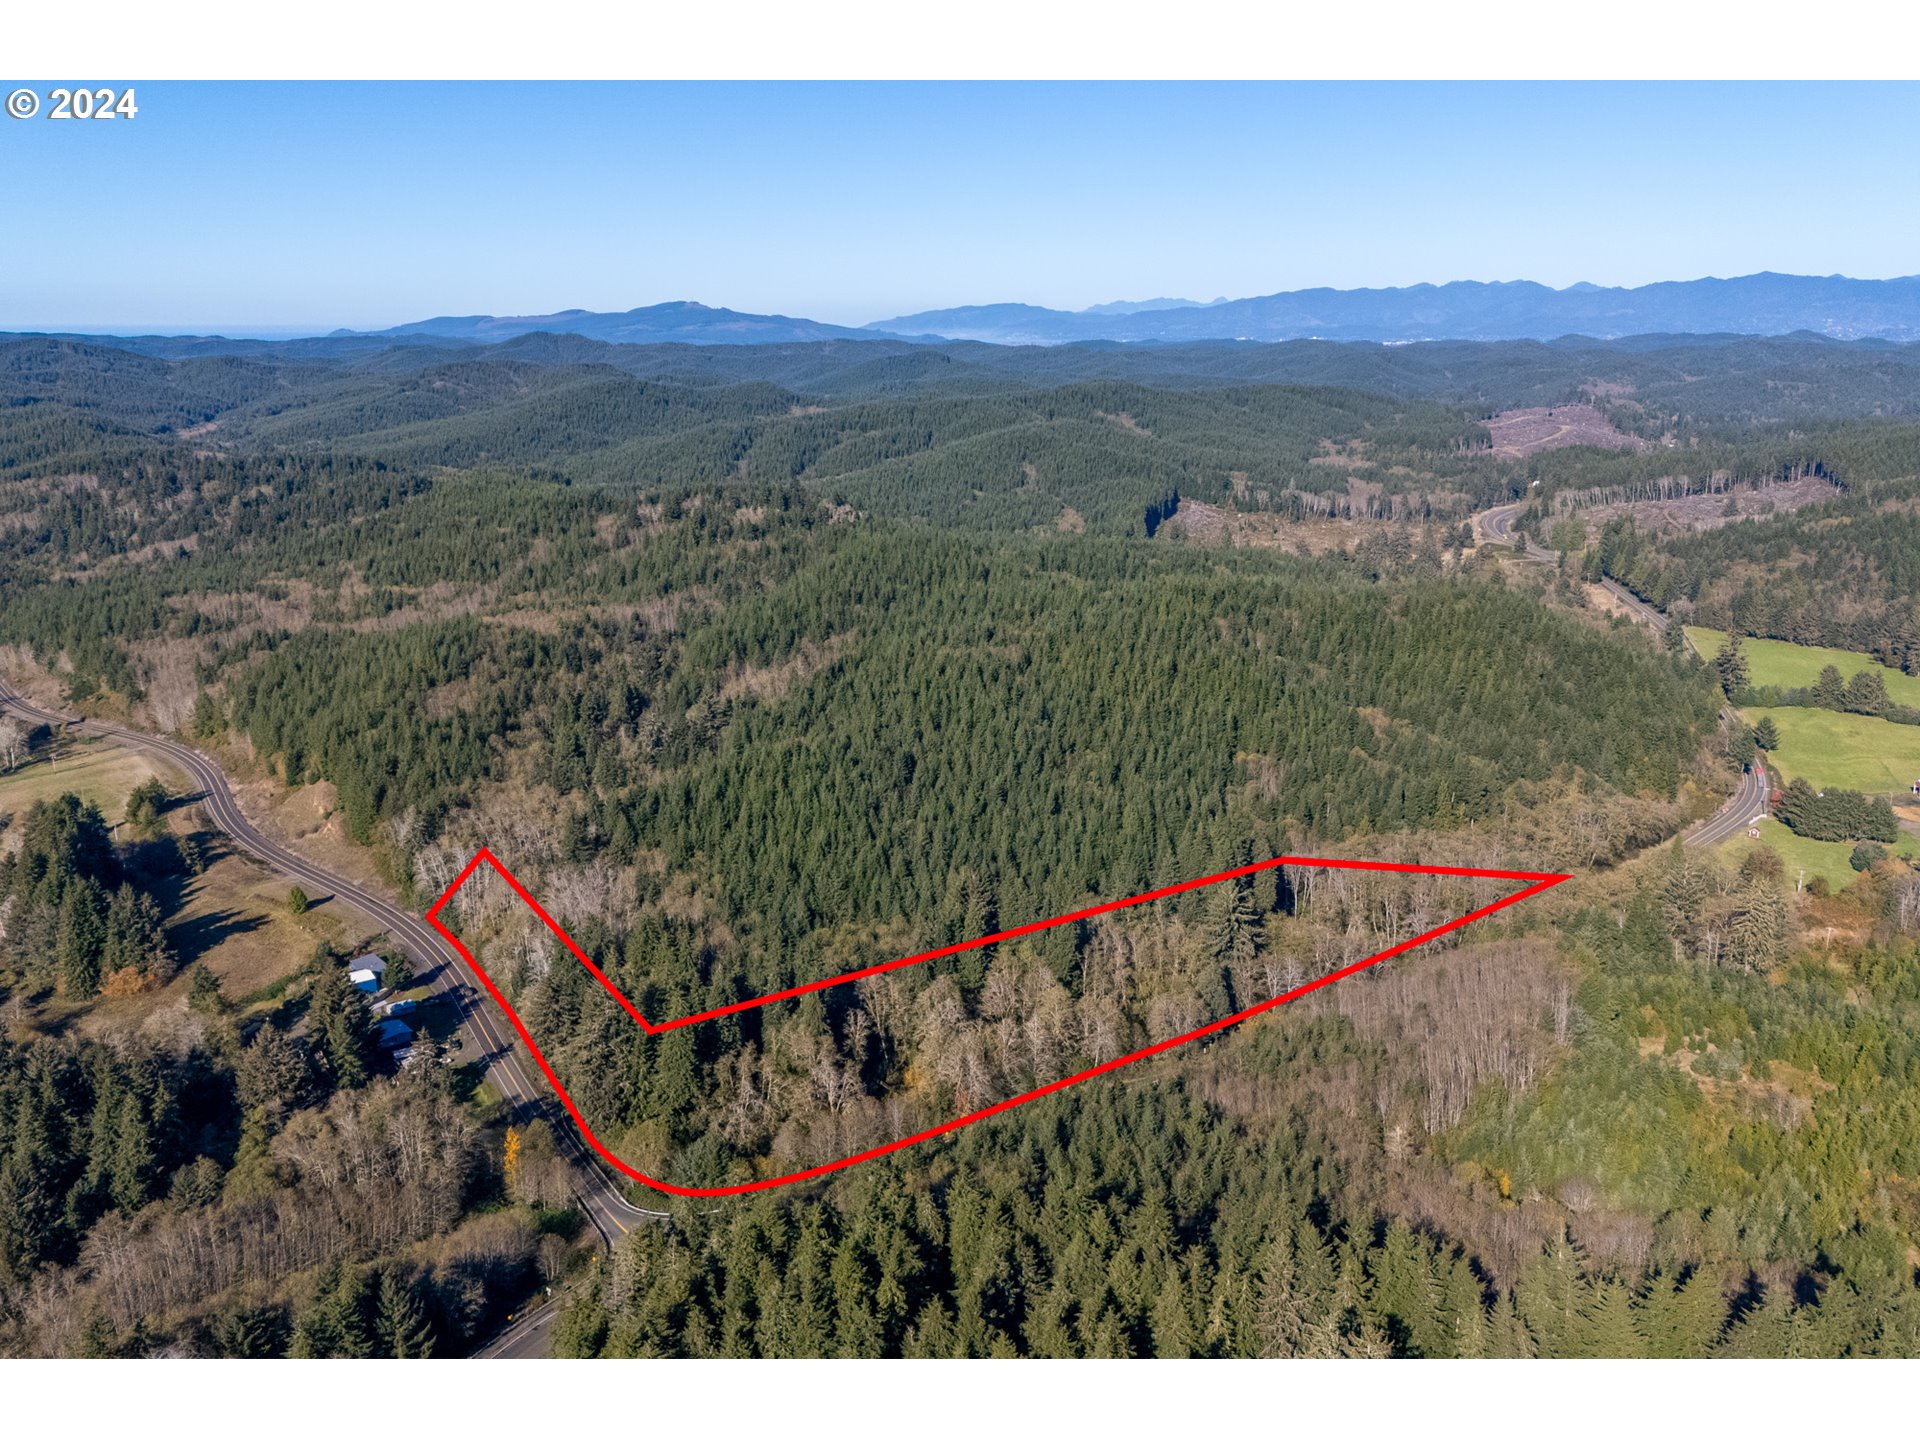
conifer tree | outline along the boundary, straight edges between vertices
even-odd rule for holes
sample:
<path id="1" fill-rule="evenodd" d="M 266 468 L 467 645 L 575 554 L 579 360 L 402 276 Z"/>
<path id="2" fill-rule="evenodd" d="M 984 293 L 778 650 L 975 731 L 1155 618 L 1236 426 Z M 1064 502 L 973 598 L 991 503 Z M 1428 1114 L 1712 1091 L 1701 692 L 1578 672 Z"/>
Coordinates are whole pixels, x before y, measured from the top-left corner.
<path id="1" fill-rule="evenodd" d="M 1574 1252 L 1563 1232 L 1523 1273 L 1515 1291 L 1516 1306 L 1537 1354 L 1546 1358 L 1566 1358 L 1577 1355 L 1587 1290 Z"/>
<path id="2" fill-rule="evenodd" d="M 1819 672 L 1813 690 L 1815 702 L 1819 707 L 1834 710 L 1843 710 L 1846 700 L 1846 685 L 1841 673 L 1836 665 L 1826 664 Z"/>
<path id="3" fill-rule="evenodd" d="M 1290 1241 L 1284 1238 L 1271 1241 L 1263 1250 L 1256 1281 L 1258 1296 L 1258 1354 L 1265 1358 L 1287 1358 L 1302 1353 L 1312 1326 L 1313 1300 L 1302 1292 L 1302 1279 Z"/>
<path id="4" fill-rule="evenodd" d="M 1216 885 L 1208 939 L 1214 957 L 1227 966 L 1248 966 L 1257 958 L 1265 938 L 1262 924 L 1253 904 L 1251 886 L 1243 878 Z"/>
<path id="5" fill-rule="evenodd" d="M 1388 1223 L 1380 1250 L 1374 1256 L 1371 1314 L 1403 1353 L 1411 1355 L 1442 1355 L 1448 1347 L 1437 1325 L 1440 1297 L 1429 1250 L 1402 1218 L 1395 1217 Z"/>
<path id="6" fill-rule="evenodd" d="M 1490 1315 L 1488 1358 L 1509 1359 L 1534 1358 L 1539 1352 L 1532 1335 L 1519 1313 L 1514 1293 L 1509 1291 L 1497 1298 Z"/>
<path id="7" fill-rule="evenodd" d="M 81 875 L 66 886 L 61 906 L 58 939 L 58 959 L 63 993 L 71 999 L 88 999 L 98 992 L 102 975 L 101 964 L 106 935 L 105 907 L 98 885 Z"/>
<path id="8" fill-rule="evenodd" d="M 1784 947 L 1788 922 L 1787 904 L 1777 885 L 1765 877 L 1756 876 L 1741 890 L 1739 910 L 1734 918 L 1730 939 L 1730 954 L 1743 969 L 1751 971 L 1768 969 L 1778 960 Z"/>
<path id="9" fill-rule="evenodd" d="M 959 1352 L 952 1313 L 944 1297 L 935 1294 L 926 1301 L 908 1332 L 904 1346 L 904 1354 L 909 1358 L 938 1359 L 955 1358 Z"/>
<path id="10" fill-rule="evenodd" d="M 1749 1309 L 1726 1334 L 1720 1353 L 1732 1358 L 1808 1358 L 1812 1352 L 1814 1338 L 1807 1313 L 1794 1303 L 1789 1287 L 1775 1283 L 1766 1288 L 1760 1304 Z"/>
<path id="11" fill-rule="evenodd" d="M 1582 1356 L 1597 1358 L 1643 1358 L 1647 1354 L 1645 1343 L 1634 1323 L 1631 1290 L 1622 1280 L 1609 1280 L 1598 1284 L 1581 1318 L 1579 1352 Z"/>
<path id="12" fill-rule="evenodd" d="M 135 831 L 149 838 L 157 837 L 163 826 L 163 814 L 168 798 L 165 788 L 158 779 L 149 779 L 132 791 L 125 808 L 125 823 Z"/>
<path id="13" fill-rule="evenodd" d="M 157 1156 L 145 1113 L 138 1095 L 129 1090 L 118 1104 L 113 1131 L 109 1188 L 114 1204 L 125 1211 L 136 1210 L 151 1198 L 157 1170 Z"/>
<path id="14" fill-rule="evenodd" d="M 1438 1323 L 1444 1341 L 1433 1353 L 1460 1358 L 1484 1358 L 1489 1355 L 1492 1339 L 1482 1284 L 1465 1257 L 1455 1256 L 1446 1262 L 1441 1278 L 1438 1305 Z"/>
<path id="15" fill-rule="evenodd" d="M 210 1331 L 220 1356 L 232 1358 L 276 1358 L 285 1354 L 289 1338 L 286 1312 L 283 1306 L 268 1304 L 253 1305 L 241 1304 L 217 1316 Z"/>
<path id="16" fill-rule="evenodd" d="M 171 972 L 172 960 L 159 909 L 152 896 L 123 882 L 109 900 L 104 922 L 102 970 L 110 974 L 129 969 L 141 975 L 165 976 Z"/>
<path id="17" fill-rule="evenodd" d="M 1670 1273 L 1657 1273 L 1648 1279 L 1635 1312 L 1635 1324 L 1646 1346 L 1646 1353 L 1653 1358 L 1695 1358 L 1709 1354 L 1717 1343 L 1726 1318 L 1726 1304 L 1711 1273 L 1698 1268 L 1686 1279 Z"/>
<path id="18" fill-rule="evenodd" d="M 1723 690 L 1730 698 L 1749 687 L 1749 666 L 1743 648 L 1742 637 L 1730 631 L 1725 638 L 1713 661 L 1716 676 Z"/>
<path id="19" fill-rule="evenodd" d="M 339 1257 L 333 1259 L 318 1273 L 310 1299 L 295 1311 L 294 1333 L 289 1353 L 296 1358 L 365 1357 L 375 1354 L 366 1312 L 368 1296 L 365 1274 Z"/>
<path id="20" fill-rule="evenodd" d="M 1169 1266 L 1152 1306 L 1150 1323 L 1154 1355 L 1165 1358 L 1192 1358 L 1196 1353 L 1196 1339 L 1186 1293 L 1177 1270 Z"/>
<path id="21" fill-rule="evenodd" d="M 552 1354 L 557 1358 L 592 1358 L 600 1354 L 608 1335 L 608 1315 L 595 1288 L 568 1302 L 553 1322 Z"/>
<path id="22" fill-rule="evenodd" d="M 202 963 L 194 966 L 191 976 L 188 1000 L 189 1008 L 198 1013 L 217 1016 L 225 1009 L 226 1003 L 219 979 Z"/>
<path id="23" fill-rule="evenodd" d="M 378 1352 L 397 1359 L 431 1358 L 434 1352 L 434 1338 L 431 1324 L 414 1286 L 391 1269 L 381 1276 L 377 1314 L 374 1329 Z"/>
<path id="24" fill-rule="evenodd" d="M 831 1263 L 829 1281 L 833 1297 L 835 1353 L 846 1358 L 868 1357 L 884 1353 L 881 1319 L 874 1306 L 870 1279 L 857 1243 L 849 1236 L 838 1245 Z"/>
<path id="25" fill-rule="evenodd" d="M 1676 837 L 1670 855 L 1668 873 L 1662 896 L 1662 911 L 1669 931 L 1681 949 L 1690 949 L 1709 895 L 1709 878 L 1707 868 L 1685 846 L 1682 840 Z"/>
<path id="26" fill-rule="evenodd" d="M 1844 696 L 1845 708 L 1851 712 L 1868 715 L 1881 715 L 1889 708 L 1890 700 L 1883 677 L 1877 669 L 1863 669 L 1855 674 L 1847 684 Z"/>
<path id="27" fill-rule="evenodd" d="M 120 1353 L 117 1332 L 112 1322 L 103 1312 L 95 1310 L 90 1315 L 81 1333 L 75 1352 L 76 1358 L 95 1359 L 112 1358 Z"/>
<path id="28" fill-rule="evenodd" d="M 310 1024 L 337 1085 L 342 1088 L 356 1088 L 367 1083 L 372 1045 L 372 1016 L 360 991 L 351 983 L 344 965 L 329 950 L 322 950 L 313 964 L 309 1008 Z"/>
<path id="29" fill-rule="evenodd" d="M 961 886 L 961 916 L 957 941 L 970 941 L 995 932 L 999 929 L 995 892 L 990 882 L 970 868 L 963 872 Z M 997 946 L 979 946 L 954 956 L 954 975 L 965 994 L 976 995 L 984 984 Z"/>

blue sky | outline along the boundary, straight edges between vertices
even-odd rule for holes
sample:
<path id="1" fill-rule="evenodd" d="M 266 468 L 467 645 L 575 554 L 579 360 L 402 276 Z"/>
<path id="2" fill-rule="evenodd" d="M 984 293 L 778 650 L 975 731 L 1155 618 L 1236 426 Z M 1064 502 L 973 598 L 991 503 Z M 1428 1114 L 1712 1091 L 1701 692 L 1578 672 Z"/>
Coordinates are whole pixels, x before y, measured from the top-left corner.
<path id="1" fill-rule="evenodd" d="M 1241 296 L 1316 285 L 1347 287 L 1475 278 L 1625 284 L 1762 270 L 1879 277 L 1920 272 L 1920 188 L 1910 183 L 1920 86 L 1410 84 L 1354 85 L 739 85 L 201 84 L 141 83 L 133 122 L 0 121 L 0 327 L 255 332 L 378 327 L 441 313 L 535 313 L 573 306 L 612 311 L 679 298 L 856 324 L 933 306 L 1015 299 L 1070 308 L 1118 298 Z"/>

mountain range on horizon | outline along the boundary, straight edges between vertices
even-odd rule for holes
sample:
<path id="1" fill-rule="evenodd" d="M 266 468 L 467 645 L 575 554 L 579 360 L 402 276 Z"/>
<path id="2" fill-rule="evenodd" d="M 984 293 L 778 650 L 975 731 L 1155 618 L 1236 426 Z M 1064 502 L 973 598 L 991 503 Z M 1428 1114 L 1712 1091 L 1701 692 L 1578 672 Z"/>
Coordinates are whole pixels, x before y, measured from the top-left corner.
<path id="1" fill-rule="evenodd" d="M 611 343 L 761 344 L 875 338 L 874 332 L 782 315 L 761 315 L 708 306 L 696 301 L 675 301 L 622 312 L 594 312 L 577 308 L 536 316 L 441 316 L 373 332 L 335 331 L 336 337 L 370 334 L 400 338 L 425 337 L 493 343 L 535 333 L 575 334 Z"/>
<path id="2" fill-rule="evenodd" d="M 579 308 L 533 316 L 440 316 L 374 332 L 334 331 L 339 338 L 371 334 L 401 338 L 433 338 L 495 343 L 534 333 L 570 333 L 611 343 L 693 343 L 710 344 L 803 343 L 822 340 L 892 338 L 931 340 L 966 338 L 925 332 L 906 332 L 890 321 L 858 328 L 778 314 L 762 315 L 682 299 L 622 312 L 595 312 Z M 1168 310 L 1203 309 L 1228 302 L 1223 298 L 1210 302 L 1162 297 L 1137 301 L 1119 300 L 1089 307 L 1083 312 L 1048 312 L 1094 318 L 1123 317 Z"/>
<path id="3" fill-rule="evenodd" d="M 1645 334 L 1781 334 L 1806 331 L 1836 339 L 1920 340 L 1920 276 L 1875 280 L 1762 273 L 1738 278 L 1659 282 L 1637 287 L 1607 287 L 1582 282 L 1560 289 L 1529 281 L 1491 282 L 1465 281 L 1375 289 L 1308 289 L 1201 305 L 1154 301 L 1131 307 L 1112 305 L 1072 312 L 1014 303 L 925 311 L 872 323 L 870 331 L 1016 344 L 1053 344 L 1093 341 L 1170 343 L 1209 340 L 1277 341 L 1312 338 L 1393 343 L 1438 340 L 1547 340 L 1575 334 L 1605 340 Z"/>
<path id="4" fill-rule="evenodd" d="M 1530 281 L 1465 281 L 1372 289 L 1315 288 L 1206 303 L 1168 297 L 1097 304 L 1075 312 L 1009 301 L 924 311 L 852 327 L 781 314 L 758 314 L 682 300 L 611 313 L 572 308 L 547 314 L 439 316 L 373 331 L 339 330 L 315 339 L 492 344 L 540 333 L 574 335 L 613 344 L 756 345 L 888 339 L 923 342 L 972 341 L 1001 345 L 1150 344 L 1317 339 L 1391 344 L 1436 341 L 1553 340 L 1581 336 L 1603 341 L 1658 335 L 1779 335 L 1805 333 L 1840 341 L 1920 342 L 1920 274 L 1881 280 L 1763 273 L 1730 279 L 1708 278 L 1618 288 L 1582 282 L 1558 289 Z"/>

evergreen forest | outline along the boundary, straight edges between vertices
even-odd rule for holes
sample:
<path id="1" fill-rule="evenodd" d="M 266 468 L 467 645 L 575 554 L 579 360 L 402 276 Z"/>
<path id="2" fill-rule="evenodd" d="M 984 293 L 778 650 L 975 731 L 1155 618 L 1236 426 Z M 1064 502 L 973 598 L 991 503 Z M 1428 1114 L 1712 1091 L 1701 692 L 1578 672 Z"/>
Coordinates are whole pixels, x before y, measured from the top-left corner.
<path id="1" fill-rule="evenodd" d="M 760 1007 L 740 1002 L 1277 855 L 1568 873 L 1567 884 L 1238 1026 L 923 1144 L 778 1192 L 696 1204 L 626 1187 L 659 1216 L 604 1244 L 578 1201 L 583 1162 L 557 1106 L 509 1104 L 459 1014 L 396 1062 L 339 946 L 307 946 L 272 983 L 234 994 L 208 969 L 184 898 L 228 850 L 196 795 L 82 795 L 74 737 L 10 717 L 0 733 L 0 1350 L 28 1355 L 451 1356 L 479 1353 L 528 1302 L 552 1305 L 551 1352 L 579 1356 L 1913 1356 L 1920 1348 L 1920 875 L 1893 848 L 1920 819 L 1885 796 L 1787 786 L 1780 813 L 1796 841 L 1854 846 L 1850 883 L 1809 887 L 1767 846 L 1688 844 L 1769 744 L 1721 712 L 1754 699 L 1737 638 L 1711 663 L 1608 605 L 1605 579 L 1688 624 L 1860 652 L 1920 674 L 1920 386 L 1904 347 L 1717 337 L 1495 344 L 627 346 L 538 334 L 495 346 L 357 336 L 288 342 L 0 336 L 0 678 L 50 706 L 188 742 L 222 765 L 257 811 L 302 796 L 363 883 L 423 911 L 487 845 L 593 959 L 604 986 L 499 882 L 470 880 L 444 912 L 519 1013 L 597 1135 L 636 1168 L 685 1186 L 737 1185 L 835 1161 L 1231 1016 L 1512 893 L 1512 882 L 1295 864 Z M 1529 450 L 1499 439 L 1512 412 L 1577 404 L 1600 415 L 1611 442 Z M 1875 671 L 1772 702 L 1907 719 Z M 1535 565 L 1475 520 L 1502 505 L 1565 558 Z M 646 1035 L 607 988 L 656 1021 L 734 1006 L 720 1019 Z M 426 958 L 378 936 L 395 976 Z"/>

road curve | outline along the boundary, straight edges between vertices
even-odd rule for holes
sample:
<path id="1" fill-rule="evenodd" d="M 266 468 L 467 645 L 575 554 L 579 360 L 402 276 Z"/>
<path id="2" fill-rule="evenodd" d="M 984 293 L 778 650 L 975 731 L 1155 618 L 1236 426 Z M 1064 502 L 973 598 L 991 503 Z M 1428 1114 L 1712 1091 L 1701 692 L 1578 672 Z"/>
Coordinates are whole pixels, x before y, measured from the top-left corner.
<path id="1" fill-rule="evenodd" d="M 1734 794 L 1719 810 L 1687 831 L 1683 839 L 1690 845 L 1715 846 L 1742 833 L 1759 818 L 1766 818 L 1769 813 L 1770 785 L 1764 764 L 1757 764 L 1752 770 L 1743 774 Z"/>
<path id="2" fill-rule="evenodd" d="M 1771 784 L 1763 759 L 1743 774 L 1734 794 L 1713 814 L 1697 822 L 1681 837 L 1689 845 L 1714 846 L 1743 832 L 1756 818 L 1767 815 Z M 1513 526 L 1524 504 L 1513 503 L 1484 510 L 1477 517 L 1488 541 L 1515 546 L 1518 558 L 1534 563 L 1559 564 L 1560 553 L 1537 546 L 1527 536 L 1514 534 Z M 1668 616 L 1609 577 L 1602 577 L 1598 584 L 1635 619 L 1662 633 L 1671 624 Z M 1736 710 L 1724 705 L 1719 714 L 1729 727 L 1743 723 Z"/>
<path id="3" fill-rule="evenodd" d="M 533 1084 L 510 1034 L 496 1023 L 488 1004 L 466 980 L 460 961 L 422 919 L 295 854 L 264 835 L 244 816 L 225 773 L 209 756 L 180 742 L 102 721 L 64 716 L 31 704 L 0 678 L 0 706 L 51 727 L 109 738 L 163 758 L 190 776 L 213 824 L 239 848 L 272 869 L 313 890 L 315 901 L 328 895 L 353 907 L 405 945 L 431 992 L 449 1001 L 486 1067 L 486 1076 L 518 1116 L 548 1118 L 557 1143 L 566 1147 L 574 1162 L 574 1189 L 580 1206 L 602 1240 L 608 1244 L 640 1222 L 665 1219 L 667 1213 L 633 1205 L 563 1117 L 550 1114 L 551 1102 L 544 1084 Z"/>
<path id="4" fill-rule="evenodd" d="M 1488 541 L 1515 546 L 1520 558 L 1537 563 L 1557 564 L 1560 557 L 1557 552 L 1534 545 L 1530 538 L 1523 535 L 1516 537 L 1513 526 L 1521 510 L 1525 508 L 1524 503 L 1517 502 L 1484 510 L 1476 517 Z"/>
<path id="5" fill-rule="evenodd" d="M 162 757 L 184 771 L 198 788 L 211 821 L 239 848 L 277 872 L 349 904 L 405 943 L 425 973 L 429 990 L 451 1002 L 464 1028 L 477 1040 L 488 1079 L 519 1115 L 548 1117 L 554 1134 L 572 1157 L 577 1201 L 602 1241 L 609 1244 L 635 1224 L 667 1219 L 666 1212 L 635 1206 L 563 1118 L 553 1115 L 546 1087 L 531 1082 L 512 1036 L 503 1034 L 482 997 L 467 983 L 458 959 L 422 919 L 304 859 L 264 836 L 244 815 L 223 770 L 209 756 L 180 742 L 106 722 L 60 715 L 30 703 L 0 678 L 0 705 L 45 725 L 109 738 Z M 1720 809 L 1685 832 L 1689 844 L 1715 845 L 1737 834 L 1766 809 L 1769 782 L 1763 765 L 1744 775 L 1733 796 Z M 544 1354 L 556 1302 L 525 1314 L 476 1353 L 476 1358 L 511 1358 Z M 1513 526 L 1522 505 L 1513 504 L 1487 509 L 1477 517 L 1488 541 L 1515 545 Z M 1667 628 L 1668 618 L 1608 578 L 1599 582 L 1637 618 L 1659 632 Z M 1557 564 L 1560 557 L 1521 536 L 1517 556 L 1532 563 Z M 1739 717 L 1728 707 L 1722 716 L 1736 722 Z"/>

